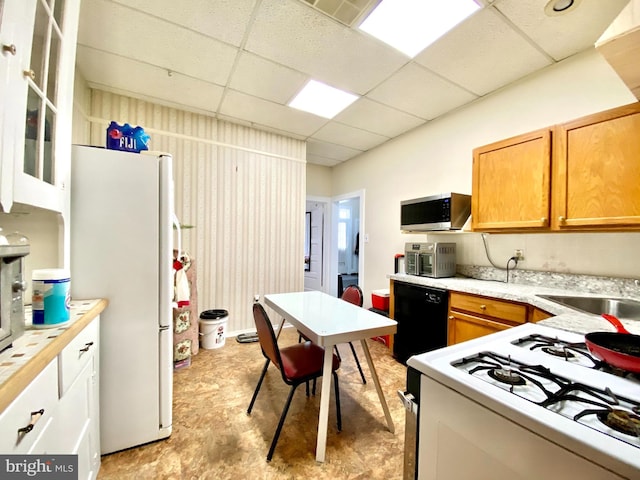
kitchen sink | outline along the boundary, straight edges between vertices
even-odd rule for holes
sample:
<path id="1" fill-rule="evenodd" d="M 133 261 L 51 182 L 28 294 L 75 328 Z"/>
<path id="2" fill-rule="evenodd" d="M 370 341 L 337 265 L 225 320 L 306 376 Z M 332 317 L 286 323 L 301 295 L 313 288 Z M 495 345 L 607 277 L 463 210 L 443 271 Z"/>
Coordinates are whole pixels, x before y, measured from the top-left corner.
<path id="1" fill-rule="evenodd" d="M 631 320 L 640 320 L 640 301 L 630 299 L 611 297 L 590 297 L 574 296 L 552 295 L 537 295 L 537 296 L 583 312 L 599 315 L 605 313 L 624 319 Z"/>

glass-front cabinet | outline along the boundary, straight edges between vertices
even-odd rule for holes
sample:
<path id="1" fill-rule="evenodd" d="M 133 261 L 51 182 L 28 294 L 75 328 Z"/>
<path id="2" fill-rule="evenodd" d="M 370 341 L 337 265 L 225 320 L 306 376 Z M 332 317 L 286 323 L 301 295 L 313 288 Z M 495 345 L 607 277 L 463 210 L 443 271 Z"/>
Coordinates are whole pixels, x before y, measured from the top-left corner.
<path id="1" fill-rule="evenodd" d="M 0 79 L 6 88 L 9 104 L 5 104 L 2 114 L 3 127 L 11 125 L 9 132 L 3 128 L 2 163 L 2 190 L 0 194 L 3 212 L 9 211 L 13 202 L 63 212 L 68 201 L 66 194 L 69 172 L 74 68 L 79 8 L 79 0 L 0 0 L 2 5 L 1 36 L 6 75 Z M 10 170 L 14 171 L 10 182 Z"/>

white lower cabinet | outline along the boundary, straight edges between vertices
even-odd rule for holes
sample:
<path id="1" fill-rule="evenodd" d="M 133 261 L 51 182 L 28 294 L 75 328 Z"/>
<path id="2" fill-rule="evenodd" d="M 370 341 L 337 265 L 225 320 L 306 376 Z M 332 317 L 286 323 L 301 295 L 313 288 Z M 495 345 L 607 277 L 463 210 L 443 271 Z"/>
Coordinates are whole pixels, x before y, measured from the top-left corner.
<path id="1" fill-rule="evenodd" d="M 97 317 L 66 346 L 10 405 L 0 416 L 0 452 L 15 454 L 25 453 L 36 454 L 78 454 L 78 479 L 96 479 L 100 465 L 99 394 L 99 317 Z M 31 422 L 33 426 L 28 433 L 20 433 L 19 429 L 27 427 Z"/>
<path id="2" fill-rule="evenodd" d="M 31 453 L 37 448 L 39 443 L 49 435 L 50 424 L 55 416 L 58 404 L 58 386 L 57 379 L 58 363 L 55 357 L 0 415 L 0 452 L 7 454 L 26 454 Z"/>

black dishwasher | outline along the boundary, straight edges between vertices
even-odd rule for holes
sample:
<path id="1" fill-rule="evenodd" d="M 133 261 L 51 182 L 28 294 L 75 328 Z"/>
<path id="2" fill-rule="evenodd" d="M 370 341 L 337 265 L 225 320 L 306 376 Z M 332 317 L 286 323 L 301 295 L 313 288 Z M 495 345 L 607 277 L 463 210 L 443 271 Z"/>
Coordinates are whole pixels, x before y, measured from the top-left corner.
<path id="1" fill-rule="evenodd" d="M 413 355 L 437 349 L 447 345 L 448 292 L 444 290 L 399 282 L 394 282 L 394 318 L 397 322 L 397 330 L 394 341 L 393 350 L 394 357 L 405 365 L 407 359 Z"/>

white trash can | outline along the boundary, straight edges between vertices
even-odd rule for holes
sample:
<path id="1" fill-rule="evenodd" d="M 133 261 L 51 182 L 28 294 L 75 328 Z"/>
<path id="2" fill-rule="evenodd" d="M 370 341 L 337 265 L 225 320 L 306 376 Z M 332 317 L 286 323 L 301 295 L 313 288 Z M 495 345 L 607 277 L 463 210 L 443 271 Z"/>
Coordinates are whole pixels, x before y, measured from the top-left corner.
<path id="1" fill-rule="evenodd" d="M 226 338 L 226 332 L 228 317 L 228 310 L 217 309 L 215 310 L 207 310 L 202 312 L 199 318 L 200 334 L 200 344 L 203 349 L 215 349 L 224 346 Z"/>

